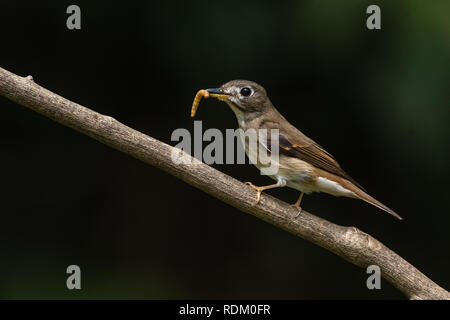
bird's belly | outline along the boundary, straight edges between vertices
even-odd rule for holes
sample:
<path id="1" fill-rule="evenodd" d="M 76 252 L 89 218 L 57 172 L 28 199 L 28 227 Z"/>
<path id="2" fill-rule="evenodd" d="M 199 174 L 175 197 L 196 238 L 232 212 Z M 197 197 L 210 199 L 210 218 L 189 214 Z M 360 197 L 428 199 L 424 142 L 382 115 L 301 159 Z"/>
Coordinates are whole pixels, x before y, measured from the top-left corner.
<path id="1" fill-rule="evenodd" d="M 300 159 L 284 155 L 279 155 L 278 160 L 271 156 L 270 152 L 260 152 L 259 147 L 250 151 L 246 142 L 245 149 L 247 156 L 251 159 L 258 159 L 255 161 L 251 161 L 259 170 L 260 168 L 262 174 L 264 174 L 264 169 L 268 166 L 261 163 L 270 163 L 271 167 L 275 165 L 277 169 L 274 173 L 270 173 L 268 176 L 277 181 L 283 180 L 286 181 L 286 186 L 308 194 L 315 192 L 324 192 L 336 196 L 341 196 L 354 197 L 354 193 L 346 189 L 338 183 L 324 177 L 319 176 L 314 166 Z"/>
<path id="2" fill-rule="evenodd" d="M 341 196 L 354 198 L 355 194 L 351 191 L 345 188 L 337 182 L 328 179 L 323 177 L 318 177 L 313 181 L 308 180 L 303 177 L 301 172 L 299 172 L 298 175 L 293 176 L 277 175 L 271 176 L 271 178 L 278 181 L 281 179 L 286 181 L 286 186 L 302 192 L 308 194 L 315 192 L 322 192 L 336 196 Z"/>
<path id="3" fill-rule="evenodd" d="M 297 180 L 287 180 L 286 179 L 287 183 L 286 185 L 291 188 L 297 190 L 306 194 L 309 194 L 315 192 L 319 192 L 319 191 L 313 183 L 309 183 L 299 179 Z"/>
<path id="4" fill-rule="evenodd" d="M 308 194 L 315 192 L 324 192 L 336 196 L 354 197 L 355 196 L 353 192 L 345 188 L 340 184 L 327 178 L 319 176 L 316 169 L 308 163 L 299 159 L 281 155 L 278 162 L 279 167 L 277 173 L 269 176 L 276 181 L 282 180 L 286 181 L 286 186 Z M 260 168 L 258 164 L 255 165 Z"/>
<path id="5" fill-rule="evenodd" d="M 308 172 L 297 172 L 297 175 L 283 174 L 282 173 L 270 177 L 277 181 L 281 179 L 286 181 L 286 186 L 304 193 L 309 194 L 313 192 L 317 192 L 321 191 L 316 186 L 315 182 L 311 181 L 308 176 Z"/>
<path id="6" fill-rule="evenodd" d="M 277 174 L 270 176 L 276 180 L 282 179 L 286 181 L 286 186 L 308 194 L 314 192 L 320 191 L 317 187 L 316 183 L 317 177 L 313 166 L 306 162 L 298 159 L 281 155 L 279 159 L 279 166 Z"/>

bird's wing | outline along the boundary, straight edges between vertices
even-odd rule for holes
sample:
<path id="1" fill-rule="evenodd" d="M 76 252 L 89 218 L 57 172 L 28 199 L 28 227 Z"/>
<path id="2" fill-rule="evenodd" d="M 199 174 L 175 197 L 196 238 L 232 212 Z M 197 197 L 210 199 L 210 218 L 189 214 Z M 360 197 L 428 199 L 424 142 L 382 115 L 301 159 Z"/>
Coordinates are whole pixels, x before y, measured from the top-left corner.
<path id="1" fill-rule="evenodd" d="M 272 129 L 279 129 L 279 148 L 280 154 L 291 156 L 307 162 L 315 167 L 326 171 L 347 180 L 363 190 L 365 189 L 361 186 L 342 169 L 336 159 L 322 147 L 311 139 L 306 136 L 297 129 L 288 123 L 285 125 L 281 126 L 277 123 L 265 123 L 265 127 Z M 270 138 L 270 134 L 268 134 L 268 146 L 271 147 Z"/>

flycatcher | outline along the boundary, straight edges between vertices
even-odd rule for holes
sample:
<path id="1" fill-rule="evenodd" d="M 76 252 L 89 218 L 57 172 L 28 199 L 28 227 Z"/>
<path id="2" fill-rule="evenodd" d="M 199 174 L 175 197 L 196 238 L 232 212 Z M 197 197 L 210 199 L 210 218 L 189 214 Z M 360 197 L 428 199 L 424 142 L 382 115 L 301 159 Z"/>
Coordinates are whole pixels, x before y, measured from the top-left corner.
<path id="1" fill-rule="evenodd" d="M 280 114 L 270 101 L 264 88 L 255 82 L 243 80 L 234 80 L 224 84 L 220 88 L 200 90 L 195 98 L 191 113 L 192 118 L 195 114 L 201 97 L 213 97 L 226 102 L 235 114 L 240 128 L 245 131 L 249 129 L 259 130 L 264 128 L 266 133 L 278 128 L 279 135 L 278 148 L 278 169 L 276 174 L 268 176 L 278 182 L 265 186 L 257 186 L 247 183 L 257 191 L 257 203 L 259 202 L 261 194 L 264 190 L 287 186 L 302 192 L 294 205 L 301 212 L 301 203 L 304 193 L 309 194 L 313 192 L 324 192 L 336 196 L 341 196 L 363 200 L 383 210 L 401 220 L 403 219 L 392 210 L 366 193 L 363 188 L 342 169 L 334 157 L 323 148 L 292 125 Z M 270 134 L 267 134 L 267 143 L 263 146 L 270 152 L 271 147 Z M 244 141 L 246 153 L 249 157 L 249 149 L 247 141 Z M 261 165 L 257 161 L 255 165 L 261 170 Z"/>

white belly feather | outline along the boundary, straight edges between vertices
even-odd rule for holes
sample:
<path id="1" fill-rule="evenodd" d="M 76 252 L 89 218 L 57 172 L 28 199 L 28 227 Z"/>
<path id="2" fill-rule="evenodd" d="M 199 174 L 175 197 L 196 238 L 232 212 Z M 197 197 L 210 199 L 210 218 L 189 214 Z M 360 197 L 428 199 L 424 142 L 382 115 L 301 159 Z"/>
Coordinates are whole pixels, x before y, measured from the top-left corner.
<path id="1" fill-rule="evenodd" d="M 298 190 L 307 194 L 314 192 L 324 192 L 336 196 L 355 197 L 355 194 L 351 191 L 345 188 L 339 183 L 323 177 L 316 175 L 315 171 L 313 166 L 306 162 L 295 158 L 280 155 L 279 161 L 277 162 L 278 168 L 278 173 L 274 175 L 270 175 L 271 178 L 277 181 L 281 180 L 285 180 L 288 187 Z M 261 170 L 261 166 L 257 163 L 253 164 Z M 276 159 L 266 158 L 265 163 L 270 159 L 272 161 L 276 161 Z M 247 156 L 248 154 L 248 148 L 246 148 Z"/>
<path id="2" fill-rule="evenodd" d="M 247 141 L 245 141 L 245 151 L 248 157 L 252 159 L 258 159 L 264 156 L 264 163 L 268 163 L 267 161 L 277 161 L 278 170 L 277 174 L 268 176 L 277 181 L 284 180 L 287 186 L 307 194 L 314 192 L 324 192 L 336 196 L 355 197 L 356 195 L 351 191 L 345 188 L 339 183 L 317 175 L 314 167 L 308 163 L 299 159 L 282 155 L 279 155 L 279 159 L 272 159 L 269 153 L 254 155 L 256 154 L 249 155 L 249 149 Z M 245 131 L 245 122 L 236 113 L 241 128 Z M 258 163 L 253 163 L 258 169 L 262 169 L 261 165 Z"/>

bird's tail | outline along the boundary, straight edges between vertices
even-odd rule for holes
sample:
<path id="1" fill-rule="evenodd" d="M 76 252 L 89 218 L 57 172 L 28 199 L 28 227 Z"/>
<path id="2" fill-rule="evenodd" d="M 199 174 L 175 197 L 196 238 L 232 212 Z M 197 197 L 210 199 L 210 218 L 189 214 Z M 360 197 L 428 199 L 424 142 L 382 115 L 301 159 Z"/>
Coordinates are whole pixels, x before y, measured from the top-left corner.
<path id="1" fill-rule="evenodd" d="M 403 218 L 391 209 L 374 198 L 347 180 L 344 180 L 344 187 L 348 188 L 350 190 L 356 195 L 355 198 L 358 198 L 384 211 L 390 214 L 400 220 L 403 220 Z"/>
<path id="2" fill-rule="evenodd" d="M 358 197 L 366 202 L 371 204 L 388 213 L 400 220 L 403 220 L 403 218 L 391 209 L 385 205 L 375 199 L 366 193 L 361 191 L 359 195 L 358 193 Z"/>

